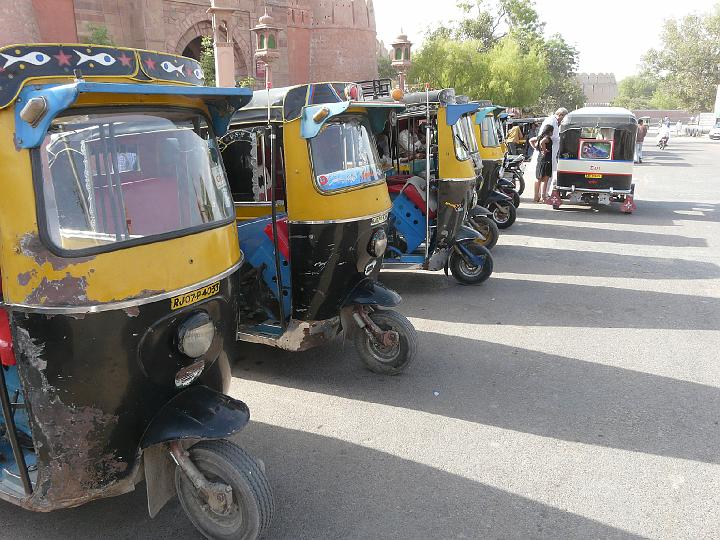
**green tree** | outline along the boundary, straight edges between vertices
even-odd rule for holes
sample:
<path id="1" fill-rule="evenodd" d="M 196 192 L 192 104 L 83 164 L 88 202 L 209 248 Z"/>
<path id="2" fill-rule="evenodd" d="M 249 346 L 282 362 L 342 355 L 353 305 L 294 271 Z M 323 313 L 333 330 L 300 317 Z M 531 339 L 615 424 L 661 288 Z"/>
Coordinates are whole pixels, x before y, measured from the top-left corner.
<path id="1" fill-rule="evenodd" d="M 643 59 L 647 67 L 661 82 L 658 99 L 674 100 L 683 107 L 692 112 L 712 111 L 717 87 L 720 82 L 720 4 L 717 4 L 712 12 L 704 14 L 692 14 L 680 19 L 673 19 L 666 21 L 662 34 L 662 47 L 656 50 L 651 49 Z"/>
<path id="2" fill-rule="evenodd" d="M 90 44 L 103 45 L 113 45 L 114 43 L 106 26 L 100 25 L 97 26 L 92 24 L 87 25 L 88 37 L 88 41 Z"/>
<path id="3" fill-rule="evenodd" d="M 570 110 L 583 106 L 585 99 L 581 86 L 575 77 L 579 60 L 579 53 L 576 48 L 567 43 L 560 34 L 555 34 L 543 42 L 542 49 L 548 68 L 548 83 L 535 107 L 539 112 L 548 113 L 555 111 L 558 107 L 564 107 Z"/>
<path id="4" fill-rule="evenodd" d="M 378 75 L 380 79 L 394 79 L 396 76 L 396 72 L 392 65 L 391 61 L 388 55 L 383 55 L 381 54 L 377 56 L 378 71 Z"/>
<path id="5" fill-rule="evenodd" d="M 201 42 L 201 52 L 199 61 L 204 75 L 204 82 L 205 86 L 216 86 L 215 61 L 213 39 L 209 36 L 203 36 Z"/>
<path id="6" fill-rule="evenodd" d="M 253 77 L 249 75 L 245 77 L 236 81 L 236 86 L 239 87 L 254 88 L 256 84 L 257 80 Z"/>

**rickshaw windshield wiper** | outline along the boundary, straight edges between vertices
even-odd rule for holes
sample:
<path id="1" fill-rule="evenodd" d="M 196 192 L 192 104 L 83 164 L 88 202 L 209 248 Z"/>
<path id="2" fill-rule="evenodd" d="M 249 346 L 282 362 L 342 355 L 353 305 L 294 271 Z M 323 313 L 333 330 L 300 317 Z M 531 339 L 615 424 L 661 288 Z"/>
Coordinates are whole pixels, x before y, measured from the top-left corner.
<path id="1" fill-rule="evenodd" d="M 469 154 L 472 153 L 469 148 L 467 144 L 463 140 L 460 136 L 459 134 L 455 133 L 455 136 L 457 139 L 461 144 L 465 150 L 465 151 L 469 153 Z"/>

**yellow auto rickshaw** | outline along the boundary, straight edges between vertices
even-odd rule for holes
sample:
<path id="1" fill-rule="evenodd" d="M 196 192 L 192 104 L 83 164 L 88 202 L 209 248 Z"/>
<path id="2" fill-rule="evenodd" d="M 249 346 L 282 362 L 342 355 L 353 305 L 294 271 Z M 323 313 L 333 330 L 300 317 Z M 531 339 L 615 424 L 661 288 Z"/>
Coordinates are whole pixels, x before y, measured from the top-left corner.
<path id="1" fill-rule="evenodd" d="M 255 92 L 251 104 L 234 115 L 229 133 L 221 139 L 221 147 L 235 203 L 240 247 L 248 256 L 242 268 L 238 294 L 241 307 L 237 337 L 241 341 L 259 343 L 292 351 L 305 350 L 330 340 L 341 330 L 354 342 L 359 355 L 370 370 L 390 375 L 402 372 L 416 355 L 417 335 L 411 323 L 401 314 L 391 309 L 401 301 L 400 296 L 377 282 L 387 243 L 386 225 L 391 206 L 375 134 L 383 131 L 389 116 L 404 108 L 402 104 L 364 102 L 360 85 L 345 83 L 318 83 Z"/>
<path id="2" fill-rule="evenodd" d="M 272 497 L 262 466 L 227 438 L 243 429 L 250 417 L 247 405 L 224 394 L 230 384 L 228 353 L 235 341 L 238 270 L 244 259 L 237 242 L 232 200 L 214 135 L 224 134 L 233 112 L 251 100 L 249 90 L 202 87 L 201 67 L 195 60 L 155 52 L 102 45 L 13 45 L 0 49 L 0 186 L 0 266 L 2 294 L 0 309 L 0 498 L 26 509 L 47 512 L 129 492 L 144 478 L 151 517 L 176 493 L 193 525 L 208 538 L 257 538 L 268 526 L 272 510 Z"/>

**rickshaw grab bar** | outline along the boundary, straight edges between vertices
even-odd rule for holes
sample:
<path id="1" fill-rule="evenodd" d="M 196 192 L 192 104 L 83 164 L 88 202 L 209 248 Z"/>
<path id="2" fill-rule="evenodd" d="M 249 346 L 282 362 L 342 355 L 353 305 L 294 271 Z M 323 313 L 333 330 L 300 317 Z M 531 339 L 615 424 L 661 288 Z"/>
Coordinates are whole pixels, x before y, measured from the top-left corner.
<path id="1" fill-rule="evenodd" d="M 608 188 L 604 189 L 600 188 L 581 188 L 569 187 L 557 186 L 557 189 L 561 191 L 566 191 L 589 192 L 607 193 L 620 194 L 632 194 L 632 190 L 620 190 L 612 188 Z"/>
<path id="2" fill-rule="evenodd" d="M 39 147 L 51 123 L 57 116 L 75 103 L 81 94 L 120 94 L 162 96 L 177 96 L 202 99 L 208 107 L 215 134 L 219 136 L 226 132 L 233 114 L 249 102 L 252 96 L 252 91 L 246 88 L 222 88 L 149 84 L 107 83 L 78 81 L 70 84 L 58 85 L 28 86 L 22 90 L 18 98 L 15 110 L 16 130 L 15 143 L 18 148 L 28 149 Z M 26 103 L 35 98 L 44 100 L 44 112 L 31 123 L 23 119 L 21 115 Z"/>

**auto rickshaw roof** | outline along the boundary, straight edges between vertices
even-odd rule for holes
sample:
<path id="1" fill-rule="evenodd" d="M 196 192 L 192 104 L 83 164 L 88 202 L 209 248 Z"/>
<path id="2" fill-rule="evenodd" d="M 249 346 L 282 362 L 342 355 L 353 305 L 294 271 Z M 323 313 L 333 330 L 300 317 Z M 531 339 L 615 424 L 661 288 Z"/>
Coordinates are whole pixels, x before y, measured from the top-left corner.
<path id="1" fill-rule="evenodd" d="M 637 125 L 637 120 L 634 114 L 627 109 L 619 107 L 584 107 L 569 113 L 563 120 L 561 127 L 564 129 L 568 129 L 580 127 L 594 127 L 598 125 L 602 127 L 615 127 L 629 129 Z"/>
<path id="2" fill-rule="evenodd" d="M 171 54 L 146 50 L 118 47 L 81 44 L 23 44 L 0 47 L 0 109 L 7 107 L 15 101 L 24 86 L 51 79 L 65 79 L 69 81 L 80 78 L 90 80 L 99 78 L 112 80 L 114 78 L 146 83 L 166 83 L 195 86 L 204 86 L 204 76 L 201 66 L 196 60 Z"/>
<path id="3" fill-rule="evenodd" d="M 243 88 L 227 88 L 201 87 L 161 84 L 112 83 L 76 81 L 70 84 L 62 85 L 53 84 L 38 86 L 32 85 L 21 90 L 20 99 L 29 106 L 31 100 L 38 98 L 44 99 L 44 108 L 40 116 L 31 121 L 23 117 L 24 108 L 16 107 L 15 112 L 16 128 L 15 143 L 18 148 L 34 148 L 40 145 L 53 119 L 73 105 L 81 94 L 89 93 L 98 94 L 116 94 L 152 96 L 177 96 L 201 99 L 208 108 L 215 133 L 220 136 L 225 133 L 234 112 L 250 100 L 251 90 Z"/>
<path id="4" fill-rule="evenodd" d="M 496 117 L 500 114 L 506 110 L 506 108 L 501 106 L 495 105 L 491 105 L 489 106 L 485 106 L 478 110 L 476 114 L 476 123 L 480 124 L 484 118 L 491 115 Z"/>

